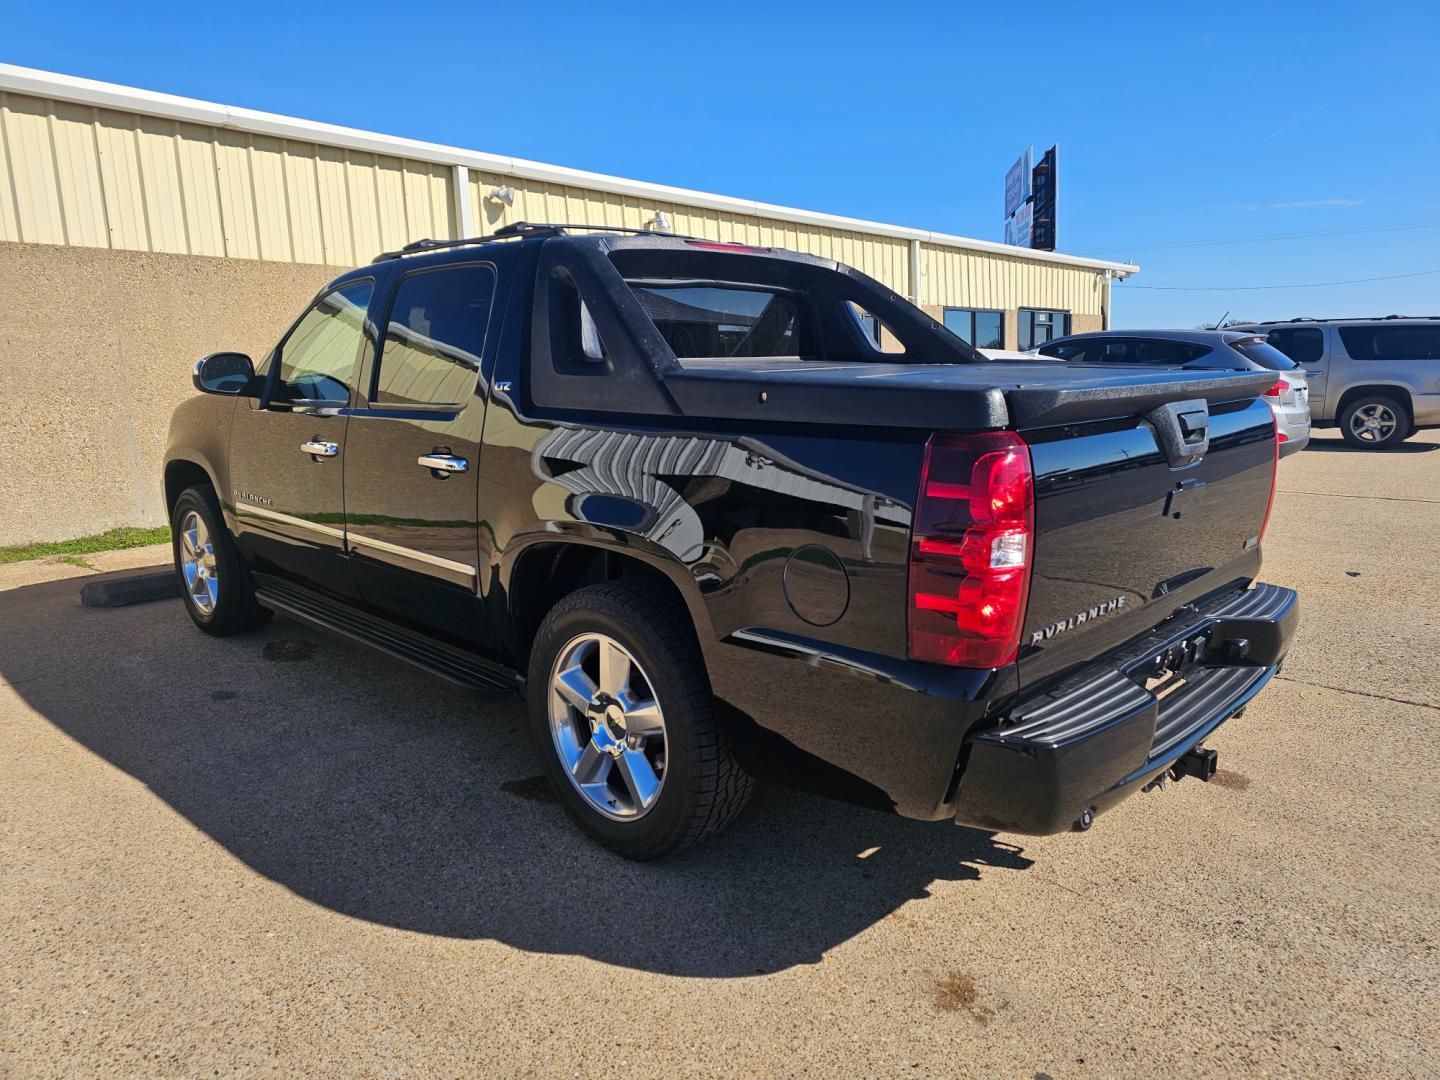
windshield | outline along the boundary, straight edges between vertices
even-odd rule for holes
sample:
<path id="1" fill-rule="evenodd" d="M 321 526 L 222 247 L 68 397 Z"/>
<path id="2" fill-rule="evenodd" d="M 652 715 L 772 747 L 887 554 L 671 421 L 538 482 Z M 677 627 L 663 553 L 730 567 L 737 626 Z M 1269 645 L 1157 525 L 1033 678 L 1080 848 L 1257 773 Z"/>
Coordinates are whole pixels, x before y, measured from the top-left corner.
<path id="1" fill-rule="evenodd" d="M 1264 341 L 1256 339 L 1247 339 L 1231 344 L 1233 348 L 1250 360 L 1266 369 L 1276 371 L 1287 371 L 1296 369 L 1298 365 L 1278 349 Z"/>

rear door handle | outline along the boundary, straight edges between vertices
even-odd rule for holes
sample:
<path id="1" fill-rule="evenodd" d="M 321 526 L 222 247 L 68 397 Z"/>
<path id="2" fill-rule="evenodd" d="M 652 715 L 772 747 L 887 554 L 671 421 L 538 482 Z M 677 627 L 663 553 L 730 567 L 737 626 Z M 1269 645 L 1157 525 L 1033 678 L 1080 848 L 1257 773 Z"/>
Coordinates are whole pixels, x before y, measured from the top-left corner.
<path id="1" fill-rule="evenodd" d="M 448 454 L 432 453 L 419 456 L 417 462 L 420 466 L 436 472 L 448 474 L 465 472 L 468 468 L 468 459 Z"/>
<path id="2" fill-rule="evenodd" d="M 339 447 L 337 443 L 320 440 L 310 440 L 301 444 L 301 451 L 314 457 L 333 457 L 338 455 Z"/>

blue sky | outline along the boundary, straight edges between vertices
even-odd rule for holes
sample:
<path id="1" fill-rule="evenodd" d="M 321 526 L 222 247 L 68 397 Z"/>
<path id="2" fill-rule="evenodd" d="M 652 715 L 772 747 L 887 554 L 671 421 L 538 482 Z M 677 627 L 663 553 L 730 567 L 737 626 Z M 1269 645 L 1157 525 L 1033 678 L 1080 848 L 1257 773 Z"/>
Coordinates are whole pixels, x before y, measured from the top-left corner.
<path id="1" fill-rule="evenodd" d="M 198 17 L 176 4 L 0 3 L 2 61 L 570 166 L 999 241 L 1003 174 L 1024 147 L 1060 144 L 1060 249 L 1139 262 L 1144 273 L 1116 290 L 1116 325 L 1192 325 L 1213 319 L 1439 312 L 1440 229 L 1440 4 L 1077 4 L 671 3 L 570 4 L 219 5 Z M 1368 284 L 1244 291 L 1237 286 L 1308 284 L 1416 274 Z"/>

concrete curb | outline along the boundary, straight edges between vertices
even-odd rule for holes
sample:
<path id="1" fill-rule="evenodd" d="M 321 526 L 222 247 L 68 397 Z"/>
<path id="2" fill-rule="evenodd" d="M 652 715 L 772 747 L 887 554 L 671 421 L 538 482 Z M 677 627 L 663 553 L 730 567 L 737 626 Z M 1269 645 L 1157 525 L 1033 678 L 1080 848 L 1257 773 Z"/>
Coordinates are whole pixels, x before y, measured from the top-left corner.
<path id="1" fill-rule="evenodd" d="M 180 596 L 180 587 L 173 569 L 144 568 L 105 574 L 102 579 L 89 582 L 82 587 L 80 597 L 83 606 L 95 608 L 109 608 L 173 598 Z"/>

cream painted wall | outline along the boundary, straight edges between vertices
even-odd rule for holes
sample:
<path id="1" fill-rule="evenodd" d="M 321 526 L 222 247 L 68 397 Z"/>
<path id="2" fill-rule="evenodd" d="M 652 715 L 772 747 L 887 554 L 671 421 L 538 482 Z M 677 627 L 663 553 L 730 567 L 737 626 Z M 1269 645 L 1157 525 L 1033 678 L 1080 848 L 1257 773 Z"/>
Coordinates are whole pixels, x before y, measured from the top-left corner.
<path id="1" fill-rule="evenodd" d="M 124 525 L 162 525 L 161 464 L 170 414 L 177 402 L 195 392 L 189 376 L 195 358 L 207 352 L 232 348 L 262 357 L 320 287 L 343 268 L 61 246 L 0 243 L 0 399 L 6 403 L 6 419 L 0 426 L 0 545 L 70 538 Z"/>

